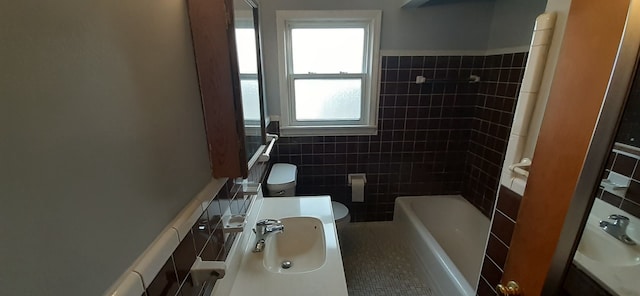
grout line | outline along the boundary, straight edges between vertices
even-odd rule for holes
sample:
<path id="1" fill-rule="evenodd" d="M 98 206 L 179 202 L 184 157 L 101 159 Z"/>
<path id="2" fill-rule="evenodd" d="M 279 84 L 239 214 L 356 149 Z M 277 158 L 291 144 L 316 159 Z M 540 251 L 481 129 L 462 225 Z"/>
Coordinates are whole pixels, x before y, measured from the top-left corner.
<path id="1" fill-rule="evenodd" d="M 496 211 L 500 213 L 510 221 L 514 223 L 515 225 L 516 221 L 514 220 L 499 209 L 496 208 Z"/>

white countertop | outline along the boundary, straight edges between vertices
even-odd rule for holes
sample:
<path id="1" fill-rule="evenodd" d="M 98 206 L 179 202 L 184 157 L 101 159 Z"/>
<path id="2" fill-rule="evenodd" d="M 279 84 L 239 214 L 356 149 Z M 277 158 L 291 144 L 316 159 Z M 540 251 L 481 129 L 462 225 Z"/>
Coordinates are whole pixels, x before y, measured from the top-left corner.
<path id="1" fill-rule="evenodd" d="M 631 263 L 625 266 L 617 266 L 593 260 L 587 256 L 577 251 L 574 258 L 574 262 L 580 269 L 584 271 L 604 288 L 615 295 L 636 296 L 640 296 L 640 262 Z M 640 220 L 618 208 L 614 207 L 599 199 L 596 199 L 593 207 L 588 219 L 586 227 L 590 227 L 602 235 L 602 239 L 608 239 L 609 243 L 624 244 L 607 234 L 599 228 L 599 220 L 605 220 L 611 214 L 620 214 L 630 218 L 630 223 L 626 233 L 634 240 L 639 241 L 638 230 L 640 227 Z M 640 250 L 640 245 L 624 247 L 634 248 Z"/>
<path id="2" fill-rule="evenodd" d="M 304 197 L 264 198 L 257 214 L 257 219 L 265 219 L 270 218 L 279 219 L 287 217 L 314 217 L 319 219 L 323 222 L 326 247 L 326 262 L 319 269 L 303 273 L 287 274 L 277 273 L 268 271 L 263 265 L 264 252 L 258 253 L 252 252 L 255 242 L 255 236 L 252 232 L 253 225 L 247 225 L 243 233 L 250 233 L 245 246 L 240 246 L 239 250 L 242 254 L 241 262 L 229 295 L 244 296 L 248 295 L 281 296 L 293 295 L 323 296 L 327 295 L 338 296 L 348 296 L 344 272 L 332 210 L 330 196 L 324 196 Z"/>

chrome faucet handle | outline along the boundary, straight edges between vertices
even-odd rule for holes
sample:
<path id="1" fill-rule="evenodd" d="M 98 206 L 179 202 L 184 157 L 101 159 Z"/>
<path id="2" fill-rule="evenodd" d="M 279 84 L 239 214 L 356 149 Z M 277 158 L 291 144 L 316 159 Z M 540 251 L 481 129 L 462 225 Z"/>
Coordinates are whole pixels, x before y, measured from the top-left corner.
<path id="1" fill-rule="evenodd" d="M 276 224 L 281 224 L 281 221 L 276 219 L 261 219 L 263 220 L 259 220 L 256 224 L 256 226 L 266 226 Z"/>
<path id="2" fill-rule="evenodd" d="M 625 228 L 629 223 L 629 218 L 623 215 L 613 214 L 609 216 L 608 219 L 614 220 L 613 226 L 614 225 L 619 226 L 623 228 Z"/>
<path id="3" fill-rule="evenodd" d="M 609 216 L 608 219 L 617 220 L 629 220 L 629 218 L 623 215 L 613 214 Z"/>
<path id="4" fill-rule="evenodd" d="M 254 233 L 261 235 L 265 235 L 265 232 L 270 232 L 269 226 L 281 225 L 282 224 L 280 220 L 274 219 L 263 219 L 261 220 L 260 220 L 256 223 L 256 227 L 253 229 Z"/>

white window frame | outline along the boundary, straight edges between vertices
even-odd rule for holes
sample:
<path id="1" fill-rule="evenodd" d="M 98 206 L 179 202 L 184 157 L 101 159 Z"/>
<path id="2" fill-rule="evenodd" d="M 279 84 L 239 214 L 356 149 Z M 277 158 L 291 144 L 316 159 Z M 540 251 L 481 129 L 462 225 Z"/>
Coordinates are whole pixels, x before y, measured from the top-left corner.
<path id="1" fill-rule="evenodd" d="M 281 107 L 280 130 L 282 136 L 337 135 L 375 135 L 377 131 L 379 84 L 379 51 L 380 43 L 381 11 L 375 10 L 342 10 L 338 11 L 318 10 L 316 11 L 276 11 L 279 70 L 280 103 Z M 315 27 L 323 28 L 340 27 L 363 27 L 365 32 L 364 74 L 293 74 L 293 66 L 290 61 L 291 44 L 290 33 L 292 28 L 303 28 Z M 293 84 L 295 78 L 327 79 L 344 78 L 362 78 L 362 99 L 361 119 L 357 121 L 342 120 L 328 121 L 297 121 L 295 115 L 295 104 Z"/>

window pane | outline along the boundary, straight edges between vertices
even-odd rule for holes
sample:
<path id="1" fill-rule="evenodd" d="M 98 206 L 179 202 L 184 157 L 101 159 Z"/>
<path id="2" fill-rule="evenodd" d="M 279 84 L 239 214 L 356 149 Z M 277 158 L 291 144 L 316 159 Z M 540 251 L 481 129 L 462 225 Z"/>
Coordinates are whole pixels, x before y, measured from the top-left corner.
<path id="1" fill-rule="evenodd" d="M 239 71 L 243 74 L 257 74 L 257 55 L 255 39 L 255 33 L 254 29 L 248 28 L 239 28 L 235 30 L 236 44 L 238 56 Z"/>
<path id="2" fill-rule="evenodd" d="M 338 73 L 342 72 L 353 73 L 363 73 L 364 37 L 365 30 L 362 28 L 336 28 L 330 29 L 319 28 L 291 29 L 293 70 L 295 74 L 306 74 L 310 72 L 319 73 Z"/>
<path id="3" fill-rule="evenodd" d="M 294 84 L 295 90 L 295 110 L 296 120 L 300 121 L 311 120 L 318 120 L 322 121 L 331 120 L 361 120 L 361 87 L 362 79 L 296 79 Z"/>
<path id="4" fill-rule="evenodd" d="M 241 95 L 242 99 L 244 120 L 247 121 L 260 121 L 260 105 L 259 98 L 258 79 L 241 79 Z"/>

